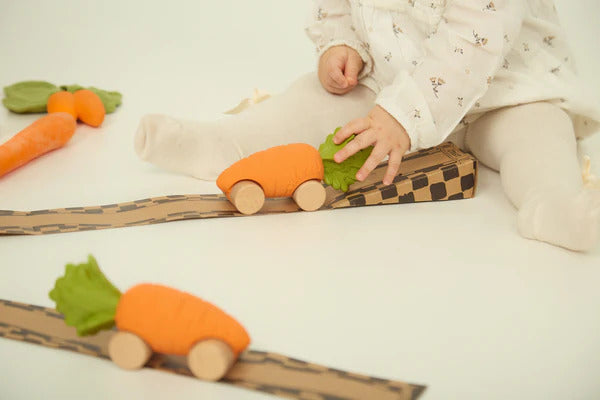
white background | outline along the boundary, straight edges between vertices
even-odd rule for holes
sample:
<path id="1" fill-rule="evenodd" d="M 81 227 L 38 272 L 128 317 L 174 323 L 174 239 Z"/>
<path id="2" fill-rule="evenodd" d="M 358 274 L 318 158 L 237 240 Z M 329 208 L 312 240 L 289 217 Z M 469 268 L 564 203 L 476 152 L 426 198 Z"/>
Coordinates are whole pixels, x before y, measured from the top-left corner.
<path id="1" fill-rule="evenodd" d="M 186 290 L 212 301 L 238 318 L 251 333 L 253 347 L 364 374 L 430 385 L 423 399 L 600 399 L 600 248 L 583 255 L 522 238 L 517 234 L 515 211 L 503 194 L 497 173 L 481 168 L 477 196 L 472 200 L 376 207 L 323 212 L 228 219 L 198 220 L 131 228 L 31 237 L 0 237 L 0 298 L 52 307 L 47 293 L 67 262 L 80 262 L 93 253 L 108 277 L 122 290 L 141 281 L 159 282 Z M 28 210 L 113 203 L 168 194 L 217 193 L 216 185 L 165 172 L 136 158 L 132 137 L 142 114 L 156 112 L 193 119 L 214 119 L 259 88 L 275 93 L 284 90 L 293 79 L 315 67 L 313 46 L 302 31 L 308 7 L 305 1 L 89 1 L 0 1 L 0 87 L 31 78 L 59 84 L 77 83 L 123 92 L 123 105 L 98 130 L 81 125 L 67 146 L 0 179 L 0 209 Z M 51 398 L 76 399 L 199 399 L 269 399 L 269 395 L 148 370 L 126 372 L 105 361 L 0 338 L 0 400 Z M 583 79 L 600 93 L 598 44 L 600 5 L 596 0 L 578 1 L 561 0 L 557 3 Z M 0 107 L 0 143 L 39 117 L 15 115 Z M 600 139 L 600 134 L 582 143 L 583 150 L 592 156 L 595 174 L 600 175 Z"/>

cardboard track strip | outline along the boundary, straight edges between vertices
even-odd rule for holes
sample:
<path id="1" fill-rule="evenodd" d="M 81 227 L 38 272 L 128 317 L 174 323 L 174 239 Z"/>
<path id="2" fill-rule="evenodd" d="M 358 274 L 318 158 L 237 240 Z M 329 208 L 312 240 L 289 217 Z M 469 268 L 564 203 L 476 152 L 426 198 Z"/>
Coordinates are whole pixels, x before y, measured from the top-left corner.
<path id="1" fill-rule="evenodd" d="M 236 210 L 223 194 L 192 194 L 190 195 L 173 195 L 143 199 L 125 203 L 31 211 L 0 210 L 0 235 L 34 235 L 94 230 L 135 226 L 191 219 L 234 217 L 245 216 Z M 477 162 L 470 154 L 464 153 L 451 143 L 445 143 L 439 146 L 423 150 L 407 156 L 403 160 L 400 171 L 393 184 L 387 186 L 382 184 L 386 164 L 382 164 L 374 170 L 367 180 L 353 184 L 348 192 L 344 193 L 326 186 L 326 201 L 320 210 L 376 205 L 464 199 L 474 196 L 477 173 Z M 295 212 L 302 211 L 290 198 L 267 199 L 264 208 L 256 215 Z"/>
<path id="2" fill-rule="evenodd" d="M 280 354 L 254 350 L 246 350 L 239 358 L 220 383 L 234 385 L 287 398 L 306 400 L 355 400 L 362 399 L 385 400 L 417 400 L 425 390 L 426 386 L 395 381 L 362 375 L 331 368 L 288 357 Z M 93 336 L 81 337 L 77 336 L 75 329 L 66 325 L 61 314 L 53 309 L 0 299 L 0 337 L 78 353 L 99 358 L 108 359 L 108 341 L 115 331 L 103 331 Z M 145 367 L 192 377 L 184 357 L 159 354 L 154 354 Z"/>

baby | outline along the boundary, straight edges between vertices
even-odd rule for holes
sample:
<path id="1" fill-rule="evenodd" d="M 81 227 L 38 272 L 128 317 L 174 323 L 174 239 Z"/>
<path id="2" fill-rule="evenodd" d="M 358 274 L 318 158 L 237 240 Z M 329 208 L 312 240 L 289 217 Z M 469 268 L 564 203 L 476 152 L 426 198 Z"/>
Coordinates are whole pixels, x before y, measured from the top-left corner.
<path id="1" fill-rule="evenodd" d="M 210 180 L 235 161 L 254 152 L 280 144 L 302 142 L 318 146 L 336 126 L 342 126 L 333 139 L 338 144 L 355 133 L 356 138 L 334 156 L 339 163 L 364 147 L 374 146 L 373 151 L 355 177 L 362 181 L 387 156 L 388 165 L 383 182 L 389 185 L 397 173 L 404 154 L 451 140 L 474 155 L 485 165 L 499 172 L 506 195 L 518 210 L 518 227 L 522 236 L 543 241 L 573 250 L 589 250 L 596 244 L 600 223 L 600 191 L 584 189 L 575 141 L 600 129 L 600 109 L 575 75 L 572 58 L 552 0 L 315 0 L 306 34 L 316 43 L 319 58 L 318 71 L 301 77 L 285 91 L 234 116 L 211 122 L 182 121 L 161 115 L 147 115 L 142 120 L 135 139 L 135 148 L 140 157 L 166 169 Z"/>

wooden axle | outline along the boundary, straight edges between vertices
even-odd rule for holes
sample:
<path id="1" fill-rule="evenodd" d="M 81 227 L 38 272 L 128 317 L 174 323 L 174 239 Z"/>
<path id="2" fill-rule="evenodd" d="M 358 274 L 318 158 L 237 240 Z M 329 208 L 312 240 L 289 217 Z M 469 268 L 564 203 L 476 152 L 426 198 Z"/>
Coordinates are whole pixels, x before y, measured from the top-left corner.
<path id="1" fill-rule="evenodd" d="M 118 332 L 111 337 L 108 346 L 108 352 L 111 360 L 121 368 L 130 370 L 142 368 L 150 358 L 152 354 L 152 350 L 145 341 L 135 334 L 127 332 Z"/>
<path id="2" fill-rule="evenodd" d="M 326 191 L 320 181 L 314 180 L 310 180 L 299 185 L 294 192 L 292 197 L 299 207 L 306 211 L 314 211 L 320 208 L 324 204 L 326 197 Z"/>
<path id="3" fill-rule="evenodd" d="M 226 374 L 233 365 L 235 360 L 235 356 L 229 345 L 222 341 L 217 339 L 208 339 L 197 342 L 189 351 L 187 357 L 188 368 L 199 379 L 210 381 L 218 381 Z M 152 350 L 148 344 L 138 336 L 129 332 L 118 332 L 111 337 L 108 346 L 108 352 L 111 360 L 121 368 L 131 370 L 142 368 L 148 361 L 152 354 Z"/>
<path id="4" fill-rule="evenodd" d="M 229 370 L 235 361 L 235 357 L 229 345 L 220 340 L 214 339 L 208 339 L 199 342 L 194 345 L 189 352 L 187 358 L 188 367 L 195 376 L 201 379 L 211 381 L 219 381 Z"/>
<path id="5" fill-rule="evenodd" d="M 244 180 L 236 183 L 232 188 L 230 194 L 231 201 L 238 211 L 243 214 L 250 215 L 256 213 L 263 207 L 265 199 L 265 195 L 260 185 L 252 181 Z M 295 190 L 292 197 L 301 209 L 307 211 L 313 211 L 318 209 L 324 204 L 326 196 L 325 189 L 319 180 L 309 180 L 299 185 Z"/>
<path id="6" fill-rule="evenodd" d="M 252 181 L 244 180 L 235 184 L 232 188 L 230 193 L 230 197 L 233 204 L 240 213 L 248 215 L 253 214 L 259 211 L 264 206 L 265 196 L 263 191 L 259 184 Z"/>

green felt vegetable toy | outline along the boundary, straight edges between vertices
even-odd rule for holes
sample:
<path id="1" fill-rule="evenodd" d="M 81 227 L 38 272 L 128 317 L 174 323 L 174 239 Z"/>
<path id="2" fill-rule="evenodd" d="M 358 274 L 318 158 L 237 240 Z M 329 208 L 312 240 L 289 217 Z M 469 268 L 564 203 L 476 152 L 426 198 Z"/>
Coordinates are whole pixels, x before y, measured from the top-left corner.
<path id="1" fill-rule="evenodd" d="M 333 137 L 340 128 L 339 126 L 332 134 L 328 135 L 324 143 L 319 146 L 319 152 L 323 161 L 324 171 L 324 179 L 325 183 L 338 190 L 347 191 L 349 186 L 356 181 L 355 175 L 365 162 L 371 153 L 373 146 L 368 147 L 359 151 L 340 163 L 336 163 L 333 159 L 334 154 L 343 148 L 349 142 L 354 139 L 355 135 L 351 136 L 339 145 L 333 144 Z"/>
<path id="2" fill-rule="evenodd" d="M 5 97 L 3 101 L 4 106 L 15 113 L 37 113 L 46 112 L 46 105 L 48 97 L 54 93 L 60 91 L 58 87 L 50 83 L 42 81 L 24 81 L 8 86 L 4 88 Z"/>
<path id="3" fill-rule="evenodd" d="M 53 93 L 63 90 L 64 91 L 74 92 L 81 89 L 88 89 L 98 95 L 104 106 L 106 113 L 111 113 L 115 111 L 116 107 L 120 105 L 122 97 L 121 93 L 114 91 L 107 91 L 93 87 L 89 87 L 85 88 L 79 85 L 65 85 L 58 87 L 51 83 L 43 81 L 22 81 L 9 86 L 4 87 L 4 91 L 5 97 L 2 101 L 4 106 L 11 111 L 17 113 L 41 113 L 46 112 L 46 107 L 48 99 Z"/>

